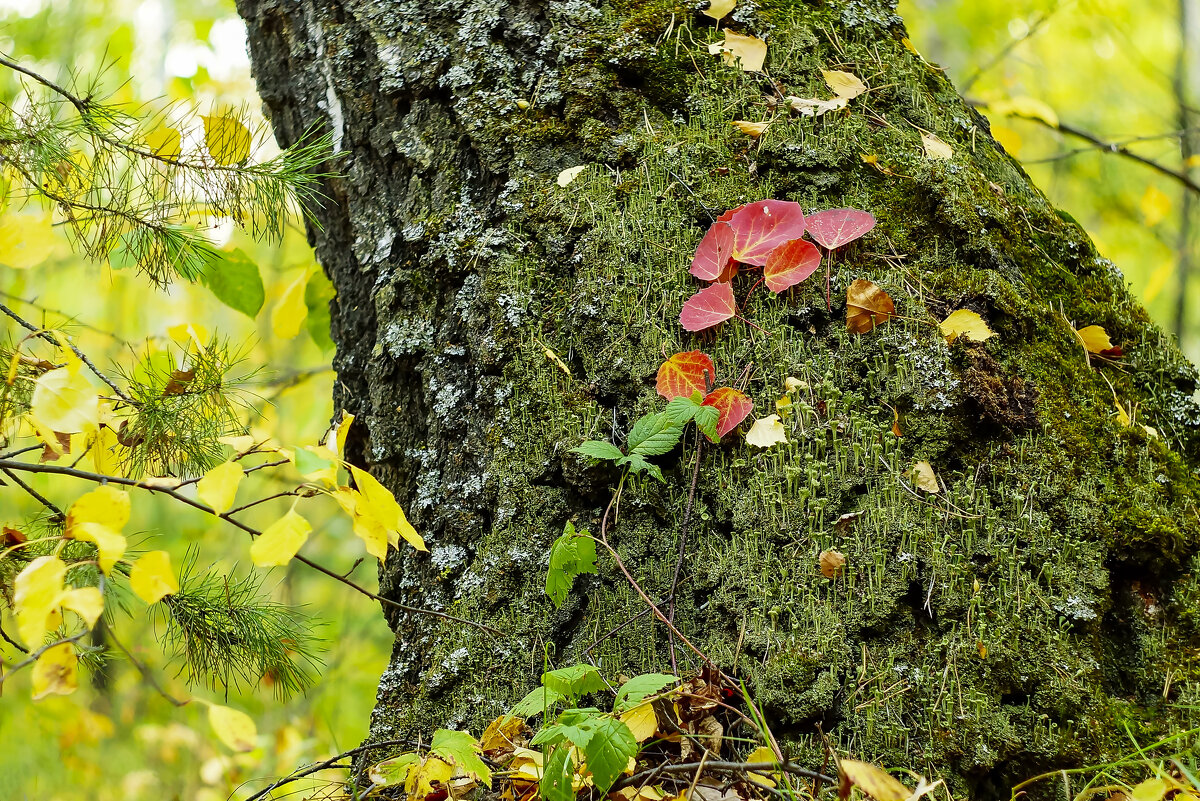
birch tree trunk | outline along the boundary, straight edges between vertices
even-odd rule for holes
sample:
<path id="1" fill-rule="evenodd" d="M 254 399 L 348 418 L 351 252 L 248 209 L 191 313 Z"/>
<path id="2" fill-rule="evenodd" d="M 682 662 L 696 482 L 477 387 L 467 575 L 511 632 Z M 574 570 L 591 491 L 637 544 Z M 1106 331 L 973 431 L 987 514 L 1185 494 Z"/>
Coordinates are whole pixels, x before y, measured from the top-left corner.
<path id="1" fill-rule="evenodd" d="M 885 0 L 743 0 L 720 28 L 691 3 L 671 0 L 240 0 L 260 92 L 281 145 L 314 127 L 332 133 L 336 156 L 310 239 L 334 284 L 335 404 L 358 416 L 348 453 L 395 491 L 431 553 L 394 552 L 379 574 L 387 598 L 487 622 L 504 637 L 384 609 L 397 638 L 370 727 L 375 740 L 440 727 L 479 729 L 535 685 L 542 670 L 592 659 L 611 677 L 669 668 L 668 637 L 607 557 L 556 610 L 542 592 L 549 545 L 568 521 L 595 532 L 619 474 L 569 451 L 583 439 L 621 439 L 635 417 L 662 407 L 653 378 L 665 355 L 700 348 L 714 357 L 720 382 L 745 381 L 758 418 L 774 413 L 788 376 L 803 381 L 784 420 L 789 442 L 763 452 L 735 433 L 703 450 L 675 617 L 680 629 L 726 670 L 736 671 L 797 759 L 820 768 L 823 731 L 842 752 L 946 778 L 955 795 L 1005 799 L 1012 784 L 1042 770 L 1089 764 L 1129 751 L 1127 724 L 1142 742 L 1191 722 L 1197 692 L 1197 438 L 1196 373 L 1129 294 L 1122 276 L 1067 214 L 1053 209 L 939 70 L 919 55 Z M 689 335 L 678 325 L 681 303 L 700 287 L 686 271 L 698 239 L 720 211 L 764 197 L 798 201 L 808 210 L 850 206 L 873 212 L 879 226 L 832 258 L 832 311 L 821 275 L 778 297 L 759 290 L 744 303 L 743 316 L 709 335 Z M 638 581 L 657 600 L 670 592 L 696 447 L 691 438 L 659 462 L 667 479 L 628 482 L 609 536 Z M 885 288 L 901 316 L 862 336 L 845 330 L 845 287 L 858 277 Z M 872 88 L 843 109 L 812 117 L 789 115 L 781 97 L 830 98 L 821 70 L 853 71 Z M 745 72 L 708 53 L 726 30 L 767 40 L 766 73 Z M 948 345 L 935 324 L 957 308 L 977 311 L 998 336 Z M 1070 326 L 1102 325 L 1125 353 L 1115 361 L 1087 355 Z M 842 578 L 823 578 L 816 557 L 831 548 L 848 558 Z M 917 488 L 908 471 L 928 460 L 940 483 L 936 495 Z M 954 154 L 944 161 L 926 155 L 923 134 L 944 139 Z M 737 131 L 732 120 L 771 121 L 760 140 Z M 584 171 L 564 188 L 558 173 L 582 164 Z"/>

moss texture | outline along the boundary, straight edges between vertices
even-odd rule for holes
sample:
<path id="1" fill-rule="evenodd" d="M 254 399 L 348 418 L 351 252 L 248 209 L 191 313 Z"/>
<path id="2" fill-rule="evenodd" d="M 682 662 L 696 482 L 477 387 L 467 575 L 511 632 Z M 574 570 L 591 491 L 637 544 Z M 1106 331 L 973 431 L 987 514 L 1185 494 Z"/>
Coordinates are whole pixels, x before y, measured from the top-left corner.
<path id="1" fill-rule="evenodd" d="M 889 5 L 861 0 L 739 2 L 728 27 L 769 41 L 768 77 L 724 65 L 704 48 L 722 35 L 690 2 L 512 3 L 371 1 L 316 4 L 242 0 L 261 91 L 283 143 L 317 120 L 333 127 L 343 153 L 313 240 L 339 292 L 333 312 L 340 402 L 367 425 L 351 452 L 394 488 L 433 550 L 395 554 L 380 575 L 389 597 L 489 622 L 506 637 L 388 613 L 398 637 L 371 726 L 375 739 L 442 726 L 478 729 L 536 683 L 542 669 L 592 658 L 611 676 L 667 667 L 666 632 L 647 615 L 605 639 L 603 635 L 643 609 L 608 561 L 556 611 L 541 592 L 549 545 L 567 521 L 594 529 L 618 475 L 568 451 L 582 439 L 621 437 L 636 416 L 661 407 L 652 379 L 665 354 L 700 347 L 712 356 L 723 381 L 744 375 L 758 415 L 771 413 L 789 375 L 805 381 L 786 420 L 789 444 L 762 453 L 734 435 L 704 453 L 678 611 L 678 626 L 720 664 L 741 674 L 781 740 L 819 768 L 821 729 L 846 753 L 943 777 L 957 797 L 1006 797 L 1012 784 L 1041 770 L 1087 764 L 1128 751 L 1127 725 L 1140 740 L 1188 725 L 1200 695 L 1197 672 L 1197 438 L 1196 373 L 1132 298 L 1119 274 L 1068 216 L 1051 208 L 937 68 L 916 55 Z M 680 305 L 698 287 L 685 271 L 701 234 L 721 210 L 761 198 L 796 200 L 808 210 L 852 206 L 873 212 L 879 226 L 833 258 L 831 312 L 818 276 L 780 297 L 754 292 L 743 312 L 767 334 L 733 320 L 714 333 L 690 336 L 677 324 Z M 611 538 L 648 593 L 662 598 L 670 585 L 693 454 L 691 441 L 660 461 L 668 482 L 632 481 Z M 788 116 L 770 97 L 828 97 L 821 69 L 849 69 L 873 87 L 844 110 L 813 119 Z M 844 331 L 845 286 L 857 277 L 882 285 L 903 316 L 859 337 Z M 999 336 L 947 346 L 934 324 L 959 307 L 978 311 Z M 1088 362 L 1068 323 L 1103 325 L 1126 354 L 1119 364 Z M 945 490 L 935 497 L 915 489 L 907 473 L 917 459 L 931 462 Z M 821 577 L 815 556 L 831 547 L 849 558 L 844 578 Z M 955 149 L 948 162 L 925 158 L 920 133 L 933 132 Z M 731 128 L 735 119 L 772 121 L 759 141 Z M 560 169 L 589 165 L 567 189 L 554 183 Z M 1113 395 L 1134 412 L 1134 426 L 1118 422 Z M 569 377 L 545 356 L 547 347 L 568 364 Z"/>

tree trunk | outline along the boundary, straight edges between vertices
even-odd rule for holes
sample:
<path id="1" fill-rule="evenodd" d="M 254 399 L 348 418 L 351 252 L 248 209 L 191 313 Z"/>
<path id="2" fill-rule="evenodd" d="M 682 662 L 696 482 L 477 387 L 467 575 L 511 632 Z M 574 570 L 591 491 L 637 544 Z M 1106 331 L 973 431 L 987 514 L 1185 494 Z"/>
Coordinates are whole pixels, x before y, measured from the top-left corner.
<path id="1" fill-rule="evenodd" d="M 604 637 L 645 608 L 609 557 L 556 610 L 542 592 L 549 546 L 568 521 L 595 532 L 619 474 L 569 451 L 583 439 L 621 438 L 637 415 L 663 408 L 653 378 L 665 355 L 698 348 L 713 356 L 722 383 L 746 376 L 758 417 L 772 413 L 790 375 L 807 383 L 793 398 L 788 443 L 762 452 L 734 433 L 703 452 L 676 614 L 677 626 L 724 669 L 739 673 L 776 734 L 802 762 L 820 768 L 823 731 L 842 752 L 946 778 L 955 795 L 1005 798 L 1012 783 L 1043 770 L 1106 760 L 1130 750 L 1126 724 L 1141 742 L 1185 724 L 1200 696 L 1192 654 L 1200 642 L 1196 564 L 1198 407 L 1191 401 L 1197 374 L 1130 295 L 1121 276 L 1069 216 L 1052 208 L 939 70 L 916 54 L 891 6 L 882 0 L 743 0 L 725 24 L 768 41 L 767 77 L 724 64 L 704 47 L 722 36 L 691 0 L 517 0 L 241 0 L 259 89 L 281 145 L 314 126 L 332 133 L 336 155 L 311 240 L 334 285 L 335 403 L 358 417 L 347 452 L 394 490 L 431 552 L 393 552 L 379 575 L 385 596 L 489 623 L 504 637 L 385 608 L 397 640 L 379 688 L 371 739 L 445 727 L 479 729 L 535 685 L 543 669 L 593 659 L 609 677 L 670 668 L 667 631 L 649 614 Z M 873 212 L 880 224 L 860 242 L 833 254 L 831 312 L 820 276 L 781 296 L 753 293 L 738 319 L 700 337 L 680 329 L 680 304 L 699 287 L 686 271 L 698 240 L 720 211 L 761 198 L 797 200 L 807 211 L 848 205 Z M 669 593 L 696 448 L 691 438 L 659 462 L 667 479 L 628 482 L 609 536 L 638 581 L 657 600 Z M 860 336 L 845 330 L 845 287 L 859 277 L 885 288 L 902 316 Z M 816 117 L 789 116 L 781 96 L 828 98 L 821 69 L 851 70 L 872 88 L 845 108 Z M 999 336 L 948 345 L 934 324 L 958 308 L 976 310 Z M 1090 360 L 1068 323 L 1104 326 L 1125 356 Z M 942 490 L 933 495 L 913 485 L 909 467 L 924 459 L 934 467 Z M 816 557 L 831 548 L 848 557 L 843 577 L 823 578 Z M 953 147 L 948 161 L 924 154 L 925 131 Z M 761 140 L 745 136 L 730 121 L 773 120 Z M 565 189 L 555 176 L 577 164 L 587 168 Z"/>

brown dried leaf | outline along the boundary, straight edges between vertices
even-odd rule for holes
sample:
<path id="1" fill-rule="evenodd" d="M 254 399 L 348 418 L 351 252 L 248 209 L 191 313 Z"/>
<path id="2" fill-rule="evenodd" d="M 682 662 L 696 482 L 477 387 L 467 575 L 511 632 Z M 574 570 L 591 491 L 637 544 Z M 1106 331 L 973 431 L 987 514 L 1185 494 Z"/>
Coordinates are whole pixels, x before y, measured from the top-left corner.
<path id="1" fill-rule="evenodd" d="M 879 287 L 872 282 L 857 278 L 847 289 L 847 330 L 860 334 L 866 333 L 894 316 L 895 308 L 892 299 Z"/>
<path id="2" fill-rule="evenodd" d="M 841 553 L 835 550 L 827 550 L 820 553 L 818 559 L 821 572 L 824 577 L 832 579 L 836 578 L 842 574 L 847 561 L 845 556 Z"/>

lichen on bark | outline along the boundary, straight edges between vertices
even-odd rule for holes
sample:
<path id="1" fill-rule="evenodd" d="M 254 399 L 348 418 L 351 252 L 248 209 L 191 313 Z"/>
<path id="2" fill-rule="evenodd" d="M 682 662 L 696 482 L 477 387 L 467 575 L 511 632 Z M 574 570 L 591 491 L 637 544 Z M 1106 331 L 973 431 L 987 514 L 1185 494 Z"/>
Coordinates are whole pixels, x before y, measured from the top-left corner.
<path id="1" fill-rule="evenodd" d="M 568 451 L 583 438 L 619 437 L 639 414 L 661 407 L 652 378 L 665 353 L 702 347 L 730 382 L 749 367 L 748 390 L 762 415 L 772 412 L 788 375 L 802 379 L 788 445 L 760 453 L 735 436 L 705 453 L 678 609 L 680 627 L 723 666 L 739 671 L 776 732 L 804 760 L 821 760 L 819 728 L 854 755 L 944 776 L 955 793 L 990 799 L 1034 771 L 1098 761 L 1128 750 L 1124 724 L 1145 736 L 1187 724 L 1197 694 L 1196 472 L 1200 411 L 1191 400 L 1197 375 L 1133 300 L 1119 274 L 1068 216 L 1052 208 L 941 73 L 911 49 L 891 6 L 872 0 L 742 0 L 728 25 L 769 41 L 768 77 L 724 65 L 704 48 L 722 34 L 689 3 L 655 0 L 515 2 L 384 0 L 242 0 L 259 88 L 280 142 L 289 144 L 313 123 L 332 127 L 340 150 L 311 239 L 339 294 L 333 305 L 337 402 L 365 423 L 347 451 L 394 489 L 432 551 L 394 553 L 381 573 L 382 592 L 402 602 L 480 619 L 507 632 L 504 638 L 386 611 L 397 637 L 371 726 L 374 739 L 443 726 L 479 728 L 532 686 L 545 666 L 577 662 L 600 635 L 641 611 L 640 602 L 609 563 L 556 611 L 541 592 L 548 546 L 567 521 L 594 528 L 616 475 Z M 770 196 L 815 209 L 854 205 L 878 216 L 877 229 L 833 259 L 833 297 L 860 276 L 885 287 L 904 316 L 860 337 L 844 331 L 844 300 L 828 310 L 817 278 L 778 298 L 755 293 L 745 311 L 768 335 L 732 321 L 714 335 L 691 337 L 678 327 L 678 308 L 695 287 L 685 268 L 700 235 L 720 210 Z M 652 596 L 668 592 L 686 496 L 690 446 L 661 461 L 668 482 L 632 481 L 612 540 Z M 667 666 L 665 630 L 646 615 L 588 652 L 611 676 Z M 873 88 L 842 112 L 797 119 L 764 99 L 782 93 L 823 98 L 822 68 L 850 69 Z M 1127 352 L 1119 367 L 1089 366 L 1067 323 L 1102 324 Z M 948 346 L 932 324 L 957 307 L 977 310 L 1000 336 Z M 905 474 L 915 460 L 931 461 L 945 488 L 936 498 L 915 489 Z M 844 579 L 821 577 L 815 555 L 830 547 L 849 557 Z M 927 130 L 955 149 L 949 162 L 926 159 L 919 138 Z M 1114 421 L 1113 391 L 1160 435 Z M 731 119 L 772 119 L 761 141 L 735 131 Z M 554 176 L 576 164 L 587 168 L 565 189 Z M 547 347 L 568 363 L 569 377 L 544 355 Z"/>

